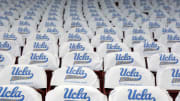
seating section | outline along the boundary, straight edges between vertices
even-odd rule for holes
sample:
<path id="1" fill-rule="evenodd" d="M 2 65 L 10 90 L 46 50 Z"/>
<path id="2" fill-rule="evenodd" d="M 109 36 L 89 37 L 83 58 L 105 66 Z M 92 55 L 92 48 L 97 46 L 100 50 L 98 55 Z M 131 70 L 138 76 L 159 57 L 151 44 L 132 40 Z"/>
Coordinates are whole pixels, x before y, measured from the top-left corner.
<path id="1" fill-rule="evenodd" d="M 179 0 L 0 0 L 0 101 L 86 101 L 138 101 L 180 101 L 180 6 Z"/>

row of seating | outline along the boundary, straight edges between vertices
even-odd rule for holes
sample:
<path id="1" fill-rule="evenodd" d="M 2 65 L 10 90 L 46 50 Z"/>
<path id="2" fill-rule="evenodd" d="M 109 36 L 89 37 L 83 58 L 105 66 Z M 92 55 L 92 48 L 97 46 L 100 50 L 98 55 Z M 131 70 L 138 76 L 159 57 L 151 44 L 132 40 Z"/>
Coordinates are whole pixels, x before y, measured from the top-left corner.
<path id="1" fill-rule="evenodd" d="M 179 7 L 178 0 L 169 1 L 169 0 L 118 0 L 30 0 L 26 1 L 22 0 L 0 0 L 0 29 L 0 79 L 1 90 L 0 97 L 1 100 L 30 101 L 52 101 L 56 100 L 61 101 L 84 100 L 111 101 L 126 100 L 124 101 L 135 100 L 172 101 L 174 100 L 179 101 L 180 96 L 175 97 L 173 91 L 178 93 L 179 87 L 179 45 Z"/>

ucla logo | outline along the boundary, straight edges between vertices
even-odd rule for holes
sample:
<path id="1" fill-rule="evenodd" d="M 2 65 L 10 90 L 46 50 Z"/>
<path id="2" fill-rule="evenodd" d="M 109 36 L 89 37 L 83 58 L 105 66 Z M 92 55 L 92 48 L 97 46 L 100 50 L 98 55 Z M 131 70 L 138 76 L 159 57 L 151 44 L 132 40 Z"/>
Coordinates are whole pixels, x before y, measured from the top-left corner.
<path id="1" fill-rule="evenodd" d="M 87 33 L 86 29 L 82 28 L 78 28 L 78 27 L 75 29 L 77 33 L 83 33 L 87 34 Z"/>
<path id="2" fill-rule="evenodd" d="M 55 17 L 48 17 L 48 20 L 51 21 L 57 21 L 57 18 Z"/>
<path id="3" fill-rule="evenodd" d="M 88 11 L 95 13 L 97 12 L 97 10 L 91 9 Z"/>
<path id="4" fill-rule="evenodd" d="M 0 16 L 0 19 L 3 20 L 9 21 L 9 18 L 6 16 Z M 1 21 L 0 20 L 0 22 L 1 22 Z"/>
<path id="5" fill-rule="evenodd" d="M 114 40 L 110 35 L 104 36 L 106 35 L 101 35 L 100 38 L 100 43 L 109 42 L 113 42 Z"/>
<path id="6" fill-rule="evenodd" d="M 151 10 L 151 7 L 150 6 L 144 5 L 143 8 L 144 6 L 144 10 Z"/>
<path id="7" fill-rule="evenodd" d="M 48 15 L 51 16 L 59 16 L 57 14 L 53 12 L 49 12 Z"/>
<path id="8" fill-rule="evenodd" d="M 97 13 L 92 13 L 91 15 L 94 17 L 99 16 L 99 14 Z"/>
<path id="9" fill-rule="evenodd" d="M 5 10 L 4 15 L 9 16 L 13 16 L 13 12 L 11 11 L 6 11 Z"/>
<path id="10" fill-rule="evenodd" d="M 18 27 L 18 32 L 21 34 L 30 34 L 30 30 L 26 27 L 24 28 Z"/>
<path id="11" fill-rule="evenodd" d="M 25 15 L 24 20 L 33 20 L 35 19 L 31 16 L 26 16 Z"/>
<path id="12" fill-rule="evenodd" d="M 93 18 L 96 20 L 94 21 L 105 21 L 101 18 L 97 17 Z"/>
<path id="13" fill-rule="evenodd" d="M 146 40 L 142 35 L 138 36 L 132 36 L 132 43 L 134 44 L 142 42 Z"/>
<path id="14" fill-rule="evenodd" d="M 68 79 L 83 79 L 87 77 L 87 73 L 81 68 L 83 67 L 79 67 L 76 69 L 73 67 L 68 67 L 66 71 L 66 75 L 65 79 L 67 80 Z"/>
<path id="15" fill-rule="evenodd" d="M 133 27 L 133 23 L 131 21 L 127 22 L 129 21 L 124 21 L 123 23 L 123 27 Z"/>
<path id="16" fill-rule="evenodd" d="M 67 101 L 82 101 L 80 100 L 87 101 L 91 101 L 91 99 L 89 95 L 88 97 L 88 93 L 84 91 L 84 88 L 80 88 L 76 93 L 76 90 L 75 92 L 73 88 L 69 89 L 71 88 L 65 88 L 64 91 L 65 92 L 64 95 L 64 100 Z"/>
<path id="17" fill-rule="evenodd" d="M 0 22 L 0 26 L 4 26 L 3 22 L 1 20 Z"/>
<path id="18" fill-rule="evenodd" d="M 156 51 L 160 49 L 160 45 L 159 47 L 155 42 L 150 43 L 147 41 L 145 41 L 144 44 L 144 51 Z"/>
<path id="19" fill-rule="evenodd" d="M 24 26 L 30 26 L 30 23 L 27 21 L 21 21 L 20 20 L 19 25 Z"/>
<path id="20" fill-rule="evenodd" d="M 156 22 L 149 22 L 149 28 L 160 28 L 160 24 L 159 24 Z"/>
<path id="21" fill-rule="evenodd" d="M 71 32 L 68 36 L 68 41 L 81 41 L 82 38 L 81 38 L 79 34 L 71 34 Z"/>
<path id="22" fill-rule="evenodd" d="M 132 100 L 137 101 L 135 100 L 144 101 L 156 101 L 156 98 L 152 96 L 152 93 L 148 93 L 148 89 L 144 89 L 142 92 L 138 92 L 138 90 L 136 89 L 128 89 L 129 94 L 128 95 L 128 99 L 131 101 Z"/>
<path id="23" fill-rule="evenodd" d="M 118 13 L 113 13 L 112 16 L 112 18 L 120 17 L 121 15 Z"/>
<path id="24" fill-rule="evenodd" d="M 3 39 L 6 40 L 16 40 L 18 38 L 13 34 L 4 33 L 3 35 Z"/>
<path id="25" fill-rule="evenodd" d="M 13 7 L 9 8 L 10 11 L 17 11 L 17 8 L 11 8 Z"/>
<path id="26" fill-rule="evenodd" d="M 48 49 L 48 44 L 47 46 L 46 42 L 41 42 L 43 43 L 38 42 L 34 42 L 33 49 L 34 47 L 33 51 L 47 51 Z"/>
<path id="27" fill-rule="evenodd" d="M 27 11 L 26 15 L 27 13 L 27 16 L 36 16 L 35 12 L 33 11 Z"/>
<path id="28" fill-rule="evenodd" d="M 129 64 L 133 63 L 134 62 L 134 58 L 132 58 L 132 57 L 127 54 L 129 53 L 125 53 L 125 55 L 120 54 L 116 54 L 116 65 Z"/>
<path id="29" fill-rule="evenodd" d="M 80 44 L 82 43 L 70 43 L 69 49 L 70 47 L 70 52 L 75 51 L 84 51 L 85 49 L 86 48 L 82 45 Z"/>
<path id="30" fill-rule="evenodd" d="M 28 80 L 33 78 L 34 75 L 33 74 L 29 68 L 30 67 L 26 67 L 22 69 L 19 67 L 12 67 L 12 69 L 13 69 L 11 74 L 12 76 L 10 81 L 24 80 Z"/>
<path id="31" fill-rule="evenodd" d="M 3 62 L 5 58 L 4 56 L 0 54 L 0 62 Z"/>
<path id="32" fill-rule="evenodd" d="M 101 21 L 102 22 L 96 22 L 96 24 L 97 28 L 106 27 L 107 27 L 106 23 Z"/>
<path id="33" fill-rule="evenodd" d="M 164 33 L 175 33 L 175 31 L 170 28 L 163 28 L 162 31 Z"/>
<path id="34" fill-rule="evenodd" d="M 146 23 L 145 22 L 149 21 L 149 18 L 143 18 L 141 19 L 142 23 Z"/>
<path id="35" fill-rule="evenodd" d="M 56 25 L 52 22 L 45 22 L 45 27 L 56 27 Z"/>
<path id="36" fill-rule="evenodd" d="M 72 20 L 80 21 L 81 19 L 78 17 L 72 17 Z"/>
<path id="37" fill-rule="evenodd" d="M 107 46 L 107 50 L 106 53 L 117 52 L 121 52 L 122 50 L 122 48 L 116 43 L 117 44 L 112 45 L 114 44 L 109 44 L 105 45 Z"/>
<path id="38" fill-rule="evenodd" d="M 133 34 L 145 34 L 145 32 L 141 29 L 133 29 Z"/>
<path id="39" fill-rule="evenodd" d="M 176 22 L 176 28 L 180 28 L 180 22 Z"/>
<path id="40" fill-rule="evenodd" d="M 92 58 L 89 58 L 91 57 L 86 54 L 88 53 L 84 53 L 82 56 L 80 53 L 74 53 L 74 64 L 84 64 L 91 63 L 92 62 Z"/>
<path id="41" fill-rule="evenodd" d="M 36 34 L 36 40 L 49 41 L 49 37 L 45 34 L 41 35 L 42 34 Z"/>
<path id="42" fill-rule="evenodd" d="M 31 60 L 30 64 L 43 63 L 47 63 L 48 61 L 48 57 L 44 55 L 44 53 L 39 54 L 39 55 L 36 53 L 32 53 L 30 58 Z"/>
<path id="43" fill-rule="evenodd" d="M 58 34 L 60 32 L 55 28 L 49 28 L 48 27 L 47 32 L 55 34 Z"/>
<path id="44" fill-rule="evenodd" d="M 180 37 L 177 35 L 168 35 L 167 39 L 168 41 L 168 43 L 173 43 L 180 42 Z"/>
<path id="45" fill-rule="evenodd" d="M 120 17 L 119 16 L 118 21 L 122 22 L 120 21 L 126 22 L 127 21 L 126 18 L 122 18 Z"/>
<path id="46" fill-rule="evenodd" d="M 71 27 L 82 27 L 81 23 L 79 22 L 72 22 L 71 25 Z"/>
<path id="47" fill-rule="evenodd" d="M 178 69 L 172 69 L 172 79 L 171 83 L 180 83 L 180 70 Z"/>
<path id="48" fill-rule="evenodd" d="M 127 68 L 121 68 L 120 71 L 120 78 L 119 82 L 132 81 L 138 81 L 142 79 L 142 75 L 140 75 L 140 73 L 136 71 L 136 68 L 134 68 L 131 70 L 129 72 Z"/>
<path id="49" fill-rule="evenodd" d="M 157 12 L 156 15 L 157 18 L 165 18 L 166 17 L 164 13 L 162 12 Z"/>
<path id="50" fill-rule="evenodd" d="M 169 23 L 177 21 L 175 18 L 168 18 L 167 21 Z"/>
<path id="51" fill-rule="evenodd" d="M 20 91 L 18 86 L 16 87 L 15 87 L 11 90 L 10 91 L 8 87 L 0 87 L 0 101 L 24 101 L 25 96 L 22 94 L 22 91 Z"/>
<path id="52" fill-rule="evenodd" d="M 116 31 L 112 28 L 109 29 L 105 28 L 104 31 L 105 34 L 116 34 Z"/>
<path id="53" fill-rule="evenodd" d="M 160 65 L 165 65 L 172 64 L 176 64 L 180 61 L 174 56 L 173 55 L 173 54 L 168 55 L 168 56 L 165 54 L 160 54 Z"/>
<path id="54" fill-rule="evenodd" d="M 10 44 L 6 41 L 3 43 L 4 42 L 0 42 L 0 50 L 4 51 L 8 51 L 12 49 L 11 48 Z"/>

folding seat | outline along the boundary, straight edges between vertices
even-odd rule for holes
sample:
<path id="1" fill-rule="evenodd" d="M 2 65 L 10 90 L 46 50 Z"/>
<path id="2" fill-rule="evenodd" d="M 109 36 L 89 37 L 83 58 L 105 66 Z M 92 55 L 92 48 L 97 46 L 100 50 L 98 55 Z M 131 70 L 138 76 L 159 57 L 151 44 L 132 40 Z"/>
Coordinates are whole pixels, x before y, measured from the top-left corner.
<path id="1" fill-rule="evenodd" d="M 121 41 L 117 36 L 106 34 L 98 34 L 92 38 L 91 42 L 92 46 L 94 46 L 96 48 L 99 46 L 101 46 L 99 45 L 105 42 L 121 42 Z"/>
<path id="2" fill-rule="evenodd" d="M 167 45 L 167 47 L 172 47 L 174 43 L 175 44 L 180 42 L 180 38 L 179 31 L 178 32 L 172 33 L 170 33 L 163 35 L 159 38 L 159 42 L 165 45 Z"/>
<path id="3" fill-rule="evenodd" d="M 176 21 L 180 20 L 174 17 L 167 17 L 166 20 L 167 26 L 168 26 L 173 23 L 178 22 Z"/>
<path id="4" fill-rule="evenodd" d="M 4 11 L 3 14 L 5 16 L 7 16 L 11 24 L 12 23 L 13 24 L 16 18 L 17 20 L 19 16 L 19 15 L 11 10 L 8 10 L 8 9 Z"/>
<path id="5" fill-rule="evenodd" d="M 0 32 L 4 32 L 9 31 L 10 25 L 9 27 L 8 20 L 6 23 L 6 20 L 1 20 L 0 18 Z"/>
<path id="6" fill-rule="evenodd" d="M 180 43 L 175 43 L 171 48 L 171 52 L 174 53 L 178 54 L 179 56 L 180 54 Z"/>
<path id="7" fill-rule="evenodd" d="M 21 26 L 34 27 L 38 25 L 35 23 L 35 22 L 22 19 L 20 19 L 16 21 L 17 22 L 12 25 L 15 26 Z"/>
<path id="8" fill-rule="evenodd" d="M 160 8 L 158 8 L 151 11 L 153 12 L 150 12 L 150 17 L 154 19 L 156 20 L 154 21 L 162 21 L 168 17 L 169 16 L 164 9 Z"/>
<path id="9" fill-rule="evenodd" d="M 159 54 L 155 54 L 151 56 L 148 60 L 148 69 L 154 72 L 158 72 L 157 71 L 165 68 L 171 66 L 180 66 L 179 59 L 180 61 L 180 56 L 176 54 L 172 53 L 157 53 Z"/>
<path id="10" fill-rule="evenodd" d="M 100 57 L 104 58 L 107 54 L 117 52 L 131 52 L 130 48 L 125 44 L 120 42 L 106 42 L 101 44 L 99 45 L 101 46 L 97 47 L 97 53 L 98 53 Z"/>
<path id="11" fill-rule="evenodd" d="M 80 67 L 75 67 L 77 66 L 73 67 L 69 66 L 67 67 L 63 67 L 53 72 L 53 74 L 51 82 L 51 89 L 57 86 L 66 85 L 75 85 L 84 86 L 82 85 L 86 86 L 90 86 L 100 89 L 98 90 L 102 90 L 100 88 L 100 83 L 99 79 L 93 70 L 89 69 L 90 68 Z"/>
<path id="12" fill-rule="evenodd" d="M 125 33 L 125 37 L 123 41 L 125 43 L 130 47 L 133 47 L 138 44 L 145 41 L 153 41 L 153 39 L 151 33 L 149 33 L 149 31 L 145 29 L 139 28 L 134 28 L 127 30 Z"/>
<path id="13" fill-rule="evenodd" d="M 40 41 L 45 42 L 43 41 L 50 43 L 57 44 L 57 39 L 55 38 L 56 37 L 51 34 L 47 33 L 34 33 L 36 34 L 32 34 L 31 36 L 27 38 L 27 44 L 29 42 Z"/>
<path id="14" fill-rule="evenodd" d="M 44 33 L 48 33 L 54 35 L 56 39 L 57 39 L 63 35 L 64 33 L 65 35 L 64 29 L 60 27 L 45 27 L 39 32 Z"/>
<path id="15" fill-rule="evenodd" d="M 148 27 L 143 25 L 151 20 L 150 19 L 147 15 L 142 16 L 144 17 L 139 17 L 136 19 L 136 23 L 141 27 L 139 28 L 143 28 L 144 30 L 144 27 Z M 148 30 L 148 29 L 147 28 L 147 30 Z"/>
<path id="16" fill-rule="evenodd" d="M 123 39 L 123 33 L 116 27 L 104 27 L 106 28 L 101 28 L 97 30 L 96 31 L 96 35 L 100 34 L 103 35 L 103 34 L 106 35 L 113 35 L 119 38 L 120 40 Z"/>
<path id="17" fill-rule="evenodd" d="M 121 86 L 125 87 L 123 86 L 155 86 L 155 79 L 152 73 L 148 70 L 147 69 L 136 66 L 116 66 L 114 67 L 113 67 L 106 71 L 105 75 L 104 88 L 104 92 L 106 92 L 108 94 L 112 89 L 117 87 Z"/>
<path id="18" fill-rule="evenodd" d="M 145 62 L 144 58 L 137 53 L 127 52 L 114 52 L 116 53 L 111 53 L 107 54 L 104 58 L 104 71 L 106 71 L 115 66 L 138 66 L 143 68 L 147 68 L 145 66 Z"/>
<path id="19" fill-rule="evenodd" d="M 24 12 L 23 13 L 21 16 L 30 16 L 37 19 L 38 20 L 40 20 L 40 18 L 43 12 L 41 11 L 43 10 L 39 10 L 42 8 L 37 9 L 39 8 L 35 9 L 30 9 L 34 7 L 31 7 L 29 8 Z M 40 5 L 39 3 L 39 7 L 42 7 Z"/>
<path id="20" fill-rule="evenodd" d="M 27 86 L 17 85 L 1 85 L 0 87 L 1 91 L 0 100 L 5 101 L 42 101 L 42 97 L 36 90 L 32 88 Z"/>
<path id="21" fill-rule="evenodd" d="M 97 53 L 88 51 L 87 52 L 85 51 L 80 51 L 78 52 L 74 51 L 76 52 L 71 52 L 66 54 L 62 59 L 62 67 L 73 66 L 80 66 L 87 67 L 95 71 L 98 71 L 103 70 L 102 65 L 102 60 Z"/>
<path id="22" fill-rule="evenodd" d="M 20 47 L 16 41 L 10 40 L 6 41 L 4 40 L 0 40 L 0 51 L 7 52 L 14 57 L 16 57 L 20 56 Z"/>
<path id="23" fill-rule="evenodd" d="M 43 68 L 38 68 L 37 66 L 29 65 L 8 65 L 10 66 L 6 66 L 6 68 L 2 70 L 0 76 L 1 80 L 0 81 L 0 85 L 25 85 L 33 88 L 41 94 L 44 100 L 45 97 L 47 85 L 47 79 L 45 71 Z M 6 79 L 3 78 L 6 77 Z"/>
<path id="24" fill-rule="evenodd" d="M 112 21 L 113 25 L 114 25 L 119 28 L 123 31 L 125 31 L 135 27 L 136 29 L 137 27 L 136 23 L 124 17 L 118 17 L 116 18 Z"/>
<path id="25" fill-rule="evenodd" d="M 65 31 L 69 31 L 71 28 L 80 27 L 88 27 L 86 22 L 84 21 L 67 21 L 64 25 L 64 27 Z"/>
<path id="26" fill-rule="evenodd" d="M 59 45 L 63 44 L 65 42 L 73 42 L 71 41 L 75 42 L 74 41 L 80 42 L 80 41 L 89 43 L 89 39 L 86 35 L 79 33 L 67 33 L 63 34 L 60 38 L 60 42 Z"/>
<path id="27" fill-rule="evenodd" d="M 19 58 L 19 64 L 35 65 L 39 67 L 44 68 L 46 70 L 54 70 L 59 68 L 59 61 L 58 57 L 50 53 L 46 52 L 30 52 L 26 54 L 25 54 Z"/>
<path id="28" fill-rule="evenodd" d="M 94 87 L 86 86 L 81 86 L 69 85 L 65 85 L 63 86 L 59 86 L 57 87 L 53 90 L 47 93 L 46 97 L 46 101 L 59 101 L 66 100 L 64 101 L 75 100 L 83 100 L 92 101 L 90 100 L 97 101 L 107 101 L 107 97 L 95 88 Z"/>
<path id="29" fill-rule="evenodd" d="M 80 33 L 88 36 L 89 39 L 94 38 L 92 37 L 96 34 L 88 27 L 74 27 L 76 28 L 72 28 L 67 32 L 70 33 Z"/>
<path id="30" fill-rule="evenodd" d="M 169 66 L 166 68 L 164 68 L 158 71 L 157 74 L 157 78 L 156 76 L 157 82 L 157 86 L 168 91 L 171 96 L 173 97 L 174 101 L 175 101 L 176 98 L 176 101 L 180 100 L 179 99 L 179 93 L 178 95 L 179 91 L 179 88 L 180 90 L 179 85 L 179 72 L 180 68 L 177 66 Z"/>
<path id="31" fill-rule="evenodd" d="M 53 43 L 49 41 L 32 41 L 30 42 L 29 40 L 24 48 L 23 55 L 32 51 L 35 51 L 33 52 L 37 51 L 37 52 L 39 51 L 44 52 L 42 51 L 50 53 L 56 56 L 58 56 L 58 47 L 56 43 Z"/>
<path id="32" fill-rule="evenodd" d="M 153 38 L 157 39 L 156 34 L 155 36 L 156 32 L 155 34 L 156 30 L 158 30 L 165 25 L 161 22 L 159 21 L 154 21 L 154 20 L 150 18 L 150 21 L 145 22 L 142 26 L 143 29 L 147 29 L 148 30 L 153 34 Z M 157 32 L 157 34 L 158 34 L 158 33 Z"/>
<path id="33" fill-rule="evenodd" d="M 61 28 L 62 26 L 61 22 L 63 21 L 54 21 L 42 20 L 42 21 L 39 26 L 38 29 L 38 31 L 41 31 L 43 28 L 43 27 L 53 27 L 58 28 L 59 26 L 59 28 L 63 29 Z M 46 28 L 43 29 L 45 30 L 43 31 L 47 31 L 45 29 L 48 29 Z M 44 14 L 44 16 L 45 16 L 45 15 Z M 43 18 L 44 18 L 44 17 L 43 16 Z"/>
<path id="34" fill-rule="evenodd" d="M 35 27 L 30 26 L 26 27 L 28 26 L 13 26 L 10 31 L 11 32 L 13 32 L 21 35 L 24 39 L 27 38 L 33 34 L 37 32 Z"/>
<path id="35" fill-rule="evenodd" d="M 155 31 L 155 38 L 158 39 L 161 43 L 162 39 L 160 38 L 164 35 L 175 35 L 173 36 L 178 35 L 179 31 L 175 28 L 165 27 L 161 27 L 161 28 Z M 167 40 L 167 39 L 166 38 L 166 40 Z M 161 40 L 160 40 L 160 39 L 161 39 Z"/>
<path id="36" fill-rule="evenodd" d="M 111 27 L 112 26 L 111 23 L 110 24 L 108 20 L 102 21 L 98 21 L 90 20 L 88 23 L 90 27 L 93 31 L 95 31 L 101 28 L 107 27 Z"/>
<path id="37" fill-rule="evenodd" d="M 173 22 L 167 26 L 171 28 L 176 28 L 178 32 L 179 30 L 180 32 L 180 23 L 179 18 L 176 22 Z"/>
<path id="38" fill-rule="evenodd" d="M 149 57 L 155 54 L 164 52 L 168 52 L 168 48 L 164 45 L 158 42 L 149 41 L 145 41 L 141 43 L 134 46 L 134 52 L 136 52 L 140 53 L 140 55 L 145 57 Z"/>
<path id="39" fill-rule="evenodd" d="M 179 83 L 180 85 L 180 79 L 179 75 L 180 67 L 176 66 L 168 66 L 168 67 L 158 70 L 156 80 L 157 78 L 157 86 L 163 89 L 170 90 L 168 91 L 176 90 L 174 91 L 180 90 Z"/>
<path id="40" fill-rule="evenodd" d="M 146 101 L 144 100 L 148 101 L 146 100 L 159 101 L 173 101 L 171 97 L 169 96 L 168 92 L 157 87 L 149 86 L 142 86 L 136 87 L 132 86 L 129 86 L 125 87 L 120 87 L 116 88 L 111 92 L 109 97 L 109 101 L 119 101 L 119 99 L 123 99 L 121 100 L 126 101 L 132 100 L 131 101 L 143 100 Z"/>
<path id="41" fill-rule="evenodd" d="M 93 48 L 89 43 L 85 42 L 75 42 L 71 41 L 73 42 L 65 42 L 60 46 L 59 51 L 59 57 L 63 57 L 67 54 L 71 52 L 78 51 L 86 51 L 84 52 L 88 51 L 93 52 Z"/>
<path id="42" fill-rule="evenodd" d="M 6 41 L 12 40 L 16 41 L 19 46 L 24 46 L 24 44 L 25 44 L 23 39 L 21 35 L 11 32 L 0 32 L 1 34 L 0 35 L 0 39 Z"/>
<path id="43" fill-rule="evenodd" d="M 7 52 L 0 51 L 0 70 L 4 69 L 6 66 L 15 64 L 15 57 L 14 57 L 10 54 Z"/>

